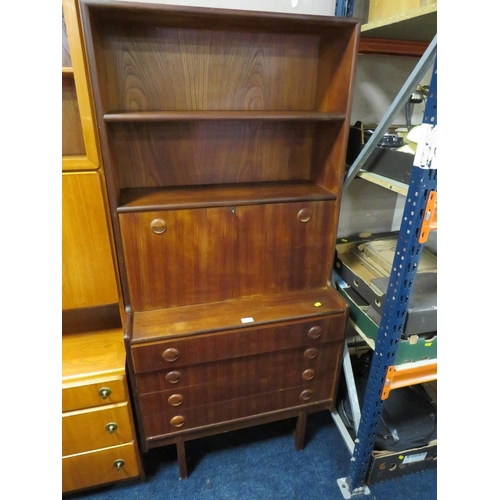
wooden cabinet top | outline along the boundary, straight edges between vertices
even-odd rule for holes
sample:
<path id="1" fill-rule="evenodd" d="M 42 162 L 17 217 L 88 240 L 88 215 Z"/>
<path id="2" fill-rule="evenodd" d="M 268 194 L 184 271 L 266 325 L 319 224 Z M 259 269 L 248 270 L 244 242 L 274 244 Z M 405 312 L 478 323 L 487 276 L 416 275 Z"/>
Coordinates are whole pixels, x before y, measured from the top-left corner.
<path id="1" fill-rule="evenodd" d="M 62 378 L 63 384 L 110 376 L 125 375 L 125 350 L 123 340 L 123 330 L 119 328 L 103 330 L 89 331 L 67 334 L 62 336 Z"/>

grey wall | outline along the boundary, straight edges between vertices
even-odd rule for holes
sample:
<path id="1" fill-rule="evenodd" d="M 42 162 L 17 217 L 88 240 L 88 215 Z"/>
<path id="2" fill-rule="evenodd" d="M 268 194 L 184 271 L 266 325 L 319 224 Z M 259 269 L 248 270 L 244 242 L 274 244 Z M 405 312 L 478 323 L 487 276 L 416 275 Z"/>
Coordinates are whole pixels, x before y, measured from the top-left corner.
<path id="1" fill-rule="evenodd" d="M 171 4 L 175 5 L 222 8 L 244 10 L 293 13 L 303 14 L 324 15 L 334 15 L 336 0 L 152 0 L 124 0 L 127 1 L 136 1 L 156 3 Z"/>

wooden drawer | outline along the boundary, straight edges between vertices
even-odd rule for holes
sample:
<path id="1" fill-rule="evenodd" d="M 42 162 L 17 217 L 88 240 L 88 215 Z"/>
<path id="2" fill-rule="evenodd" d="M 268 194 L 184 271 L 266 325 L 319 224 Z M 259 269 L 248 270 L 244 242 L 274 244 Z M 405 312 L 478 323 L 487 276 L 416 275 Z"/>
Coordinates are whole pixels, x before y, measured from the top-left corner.
<path id="1" fill-rule="evenodd" d="M 127 444 L 85 453 L 70 456 L 62 458 L 62 493 L 66 492 L 115 482 L 139 476 L 140 471 L 134 443 L 127 443 Z M 115 464 L 122 463 L 116 461 L 123 461 L 123 465 L 118 468 Z"/>
<path id="2" fill-rule="evenodd" d="M 226 401 L 203 406 L 198 406 L 186 409 L 180 409 L 176 412 L 163 412 L 143 418 L 144 428 L 146 438 L 163 435 L 241 418 L 260 415 L 270 412 L 296 407 L 314 404 L 318 402 L 332 400 L 333 385 L 321 387 L 313 384 L 309 387 L 299 387 Z"/>
<path id="3" fill-rule="evenodd" d="M 169 341 L 147 344 L 137 344 L 132 346 L 132 356 L 135 374 L 150 372 L 155 370 L 176 368 L 184 366 L 274 351 L 303 346 L 318 346 L 322 343 L 343 339 L 344 333 L 345 315 L 341 314 L 311 321 L 235 330 L 186 338 L 179 338 Z"/>
<path id="4" fill-rule="evenodd" d="M 332 236 L 336 200 L 277 203 L 161 211 L 121 213 L 119 217 L 132 309 L 139 311 L 221 301 L 233 298 L 281 293 L 288 291 L 325 287 L 333 265 Z"/>
<path id="5" fill-rule="evenodd" d="M 248 397 L 266 394 L 258 384 L 248 386 L 248 390 L 240 391 L 230 385 L 222 388 L 213 384 L 207 385 L 191 386 L 178 391 L 173 390 L 147 394 L 140 397 L 140 401 L 141 411 L 143 416 L 155 415 L 161 413 L 168 417 L 172 417 L 181 412 L 187 411 L 192 408 L 231 400 L 235 400 L 241 397 Z M 314 384 L 315 389 L 327 390 L 333 388 L 333 382 L 332 377 L 319 380 Z M 298 384 L 295 388 L 309 389 L 312 386 L 310 382 L 302 381 L 304 384 Z M 309 376 L 310 370 L 305 374 Z"/>
<path id="6" fill-rule="evenodd" d="M 302 348 L 263 354 L 186 367 L 181 367 L 177 370 L 165 370 L 137 376 L 138 389 L 141 396 L 141 408 L 143 415 L 159 412 L 155 407 L 163 400 L 162 406 L 166 406 L 170 395 L 179 394 L 183 398 L 182 407 L 189 407 L 197 404 L 202 405 L 224 400 L 280 390 L 322 380 L 332 381 L 336 366 L 340 359 L 342 343 L 323 344 L 318 348 Z"/>
<path id="7" fill-rule="evenodd" d="M 125 443 L 133 440 L 131 417 L 128 403 L 120 403 L 120 404 L 74 412 L 62 413 L 62 450 L 63 456 L 71 455 L 101 448 L 105 448 Z"/>
<path id="8" fill-rule="evenodd" d="M 105 378 L 89 383 L 79 383 L 63 385 L 62 392 L 62 410 L 63 412 L 112 404 L 122 402 L 127 400 L 127 395 L 126 382 L 123 376 L 111 378 Z"/>

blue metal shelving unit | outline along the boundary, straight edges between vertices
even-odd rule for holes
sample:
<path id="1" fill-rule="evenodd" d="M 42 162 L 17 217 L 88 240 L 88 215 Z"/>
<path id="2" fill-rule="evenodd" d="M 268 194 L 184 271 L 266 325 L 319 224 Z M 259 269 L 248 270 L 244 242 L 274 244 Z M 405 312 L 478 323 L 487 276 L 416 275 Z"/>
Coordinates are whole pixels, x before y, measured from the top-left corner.
<path id="1" fill-rule="evenodd" d="M 382 394 L 389 367 L 393 366 L 398 344 L 402 334 L 422 249 L 419 239 L 424 220 L 429 216 L 426 207 L 430 192 L 437 192 L 437 181 L 436 146 L 435 139 L 437 120 L 437 74 L 436 37 L 424 55 L 402 90 L 399 102 L 393 103 L 394 108 L 404 103 L 407 98 L 406 94 L 414 87 L 415 79 L 434 62 L 434 69 L 425 108 L 422 128 L 425 133 L 418 147 L 412 171 L 387 292 L 378 332 L 358 429 L 356 435 L 348 476 L 337 481 L 345 499 L 355 496 L 369 493 L 366 481 L 374 446 L 375 436 L 383 405 Z M 358 158 L 348 173 L 345 180 L 351 180 L 363 163 L 363 158 Z M 387 120 L 383 120 L 371 138 L 377 142 L 377 135 L 383 135 Z M 368 142 L 361 155 L 368 155 L 371 151 Z M 388 119 L 393 111 L 388 111 Z"/>

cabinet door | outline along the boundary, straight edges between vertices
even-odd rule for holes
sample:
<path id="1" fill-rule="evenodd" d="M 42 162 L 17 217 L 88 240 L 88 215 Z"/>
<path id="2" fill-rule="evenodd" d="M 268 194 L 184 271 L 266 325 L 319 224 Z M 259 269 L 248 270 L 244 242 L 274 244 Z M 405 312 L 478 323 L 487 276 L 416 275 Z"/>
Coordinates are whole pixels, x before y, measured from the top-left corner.
<path id="1" fill-rule="evenodd" d="M 62 139 L 62 163 L 63 171 L 90 169 L 99 169 L 100 161 L 98 150 L 97 133 L 94 121 L 93 108 L 83 49 L 83 43 L 80 27 L 77 0 L 62 0 Z"/>
<path id="2" fill-rule="evenodd" d="M 120 221 L 129 289 L 132 306 L 136 311 L 209 302 L 254 295 L 277 293 L 326 286 L 333 258 L 330 254 L 335 200 L 311 202 L 284 203 L 150 212 L 120 213 Z"/>
<path id="3" fill-rule="evenodd" d="M 94 172 L 85 172 L 81 173 L 62 173 L 62 310 L 67 309 L 114 304 L 118 302 L 118 291 L 109 233 L 99 173 Z"/>

